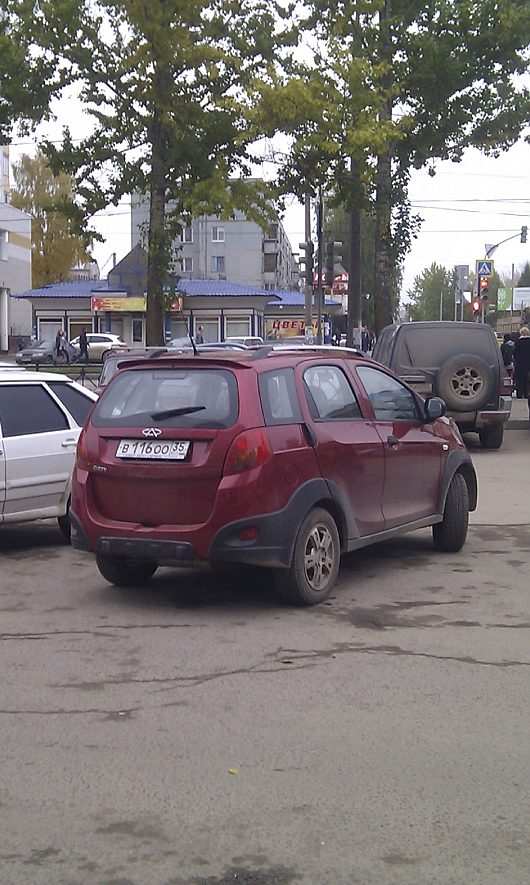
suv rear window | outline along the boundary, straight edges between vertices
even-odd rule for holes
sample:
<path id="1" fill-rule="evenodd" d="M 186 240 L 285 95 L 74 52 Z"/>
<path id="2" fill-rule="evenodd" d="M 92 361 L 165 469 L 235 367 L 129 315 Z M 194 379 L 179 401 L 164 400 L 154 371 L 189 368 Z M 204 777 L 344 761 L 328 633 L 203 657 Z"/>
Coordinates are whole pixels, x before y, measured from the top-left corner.
<path id="1" fill-rule="evenodd" d="M 472 353 L 481 357 L 490 363 L 492 359 L 492 343 L 491 336 L 488 331 L 474 329 L 469 323 L 463 323 L 461 328 L 452 328 L 449 336 L 445 329 L 415 328 L 413 324 L 407 325 L 406 334 L 400 333 L 399 342 L 399 355 L 397 361 L 397 365 L 405 365 L 429 367 L 439 367 L 450 357 L 458 353 Z M 382 362 L 386 362 L 381 356 L 377 356 Z"/>
<path id="2" fill-rule="evenodd" d="M 155 422 L 163 427 L 190 428 L 222 428 L 230 426 L 235 422 L 238 412 L 238 396 L 236 379 L 232 372 L 221 369 L 165 368 L 155 369 L 147 368 L 139 370 L 125 370 L 117 374 L 107 388 L 96 406 L 92 419 L 94 426 L 101 427 L 151 425 Z"/>

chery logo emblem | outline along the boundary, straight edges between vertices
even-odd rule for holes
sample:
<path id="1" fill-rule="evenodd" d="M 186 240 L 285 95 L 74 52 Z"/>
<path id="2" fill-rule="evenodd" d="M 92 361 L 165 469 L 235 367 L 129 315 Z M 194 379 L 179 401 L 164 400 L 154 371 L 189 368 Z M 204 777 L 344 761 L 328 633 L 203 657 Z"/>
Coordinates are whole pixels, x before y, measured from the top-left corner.
<path id="1" fill-rule="evenodd" d="M 158 437 L 162 434 L 162 430 L 158 428 L 154 428 L 150 427 L 152 428 L 146 428 L 142 430 L 142 434 L 146 437 Z"/>

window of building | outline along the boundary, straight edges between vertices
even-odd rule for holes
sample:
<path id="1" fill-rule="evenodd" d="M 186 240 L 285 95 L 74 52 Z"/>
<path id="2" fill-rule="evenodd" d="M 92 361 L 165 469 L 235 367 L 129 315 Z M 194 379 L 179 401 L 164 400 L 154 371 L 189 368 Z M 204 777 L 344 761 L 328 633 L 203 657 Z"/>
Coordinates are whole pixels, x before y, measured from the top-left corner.
<path id="1" fill-rule="evenodd" d="M 132 339 L 133 343 L 143 343 L 143 319 L 139 318 L 132 318 Z"/>
<path id="2" fill-rule="evenodd" d="M 7 154 L 3 154 L 3 175 L 5 176 L 9 176 L 9 158 Z"/>
<path id="3" fill-rule="evenodd" d="M 251 333 L 250 330 L 250 321 L 248 317 L 232 317 L 226 318 L 225 327 L 225 338 L 236 337 L 249 337 Z"/>
<path id="4" fill-rule="evenodd" d="M 224 227 L 214 226 L 212 228 L 212 242 L 225 242 L 225 231 Z"/>
<path id="5" fill-rule="evenodd" d="M 180 238 L 182 243 L 193 243 L 193 231 L 192 227 L 183 227 Z"/>
<path id="6" fill-rule="evenodd" d="M 225 273 L 225 256 L 211 256 L 211 272 L 216 273 Z"/>
<path id="7" fill-rule="evenodd" d="M 7 261 L 8 257 L 8 231 L 6 230 L 0 229 L 0 260 Z"/>
<path id="8" fill-rule="evenodd" d="M 264 257 L 264 272 L 275 272 L 277 268 L 277 253 L 265 253 L 263 257 Z"/>
<path id="9" fill-rule="evenodd" d="M 278 239 L 278 224 L 276 223 L 271 223 L 270 225 L 269 223 L 268 234 L 268 238 L 270 239 L 274 239 L 274 240 Z"/>
<path id="10" fill-rule="evenodd" d="M 199 316 L 195 316 L 195 329 L 197 330 L 200 325 L 205 344 L 206 343 L 211 342 L 215 342 L 220 340 L 219 327 L 219 319 L 216 317 L 210 317 L 204 318 Z"/>
<path id="11" fill-rule="evenodd" d="M 193 272 L 193 258 L 189 257 L 183 256 L 180 261 L 181 272 L 189 273 Z"/>

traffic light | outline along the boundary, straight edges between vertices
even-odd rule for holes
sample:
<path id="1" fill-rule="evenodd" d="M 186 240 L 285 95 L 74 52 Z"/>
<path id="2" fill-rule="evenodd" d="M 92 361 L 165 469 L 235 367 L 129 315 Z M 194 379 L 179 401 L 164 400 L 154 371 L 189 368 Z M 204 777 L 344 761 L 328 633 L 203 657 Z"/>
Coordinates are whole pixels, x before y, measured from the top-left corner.
<path id="1" fill-rule="evenodd" d="M 477 298 L 473 299 L 471 306 L 472 308 L 473 315 L 477 315 L 481 313 L 482 306 L 482 302 Z"/>
<path id="2" fill-rule="evenodd" d="M 483 303 L 488 301 L 489 295 L 489 289 L 490 281 L 488 277 L 481 276 L 479 279 L 479 292 L 480 298 Z"/>
<path id="3" fill-rule="evenodd" d="M 342 256 L 336 254 L 334 249 L 342 247 L 342 241 L 328 241 L 326 245 L 326 260 L 324 282 L 325 287 L 333 288 L 334 271 L 335 263 L 342 261 Z"/>
<path id="4" fill-rule="evenodd" d="M 527 241 L 527 230 L 528 230 L 527 226 L 522 226 L 521 229 L 521 235 L 520 242 L 522 243 L 526 243 Z"/>
<path id="5" fill-rule="evenodd" d="M 307 242 L 299 243 L 299 247 L 304 254 L 300 256 L 299 260 L 300 270 L 304 277 L 305 285 L 308 286 L 313 286 L 314 247 L 312 240 Z"/>

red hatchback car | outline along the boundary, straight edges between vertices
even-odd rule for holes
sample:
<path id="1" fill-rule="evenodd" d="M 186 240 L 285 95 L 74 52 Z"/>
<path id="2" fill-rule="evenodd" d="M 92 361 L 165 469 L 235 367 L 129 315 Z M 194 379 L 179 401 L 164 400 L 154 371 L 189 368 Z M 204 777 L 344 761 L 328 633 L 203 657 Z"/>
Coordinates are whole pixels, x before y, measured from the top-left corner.
<path id="1" fill-rule="evenodd" d="M 328 596 L 337 577 L 341 554 L 421 527 L 432 526 L 435 547 L 444 551 L 460 551 L 466 539 L 469 510 L 476 509 L 477 483 L 474 467 L 454 421 L 444 416 L 445 404 L 436 396 L 425 401 L 394 374 L 365 355 L 341 348 L 266 346 L 254 350 L 160 355 L 126 362 L 98 400 L 79 438 L 73 481 L 71 514 L 73 547 L 95 553 L 100 573 L 110 582 L 121 586 L 145 583 L 160 566 L 206 561 L 214 566 L 241 563 L 271 568 L 284 595 L 300 604 L 316 604 Z"/>

